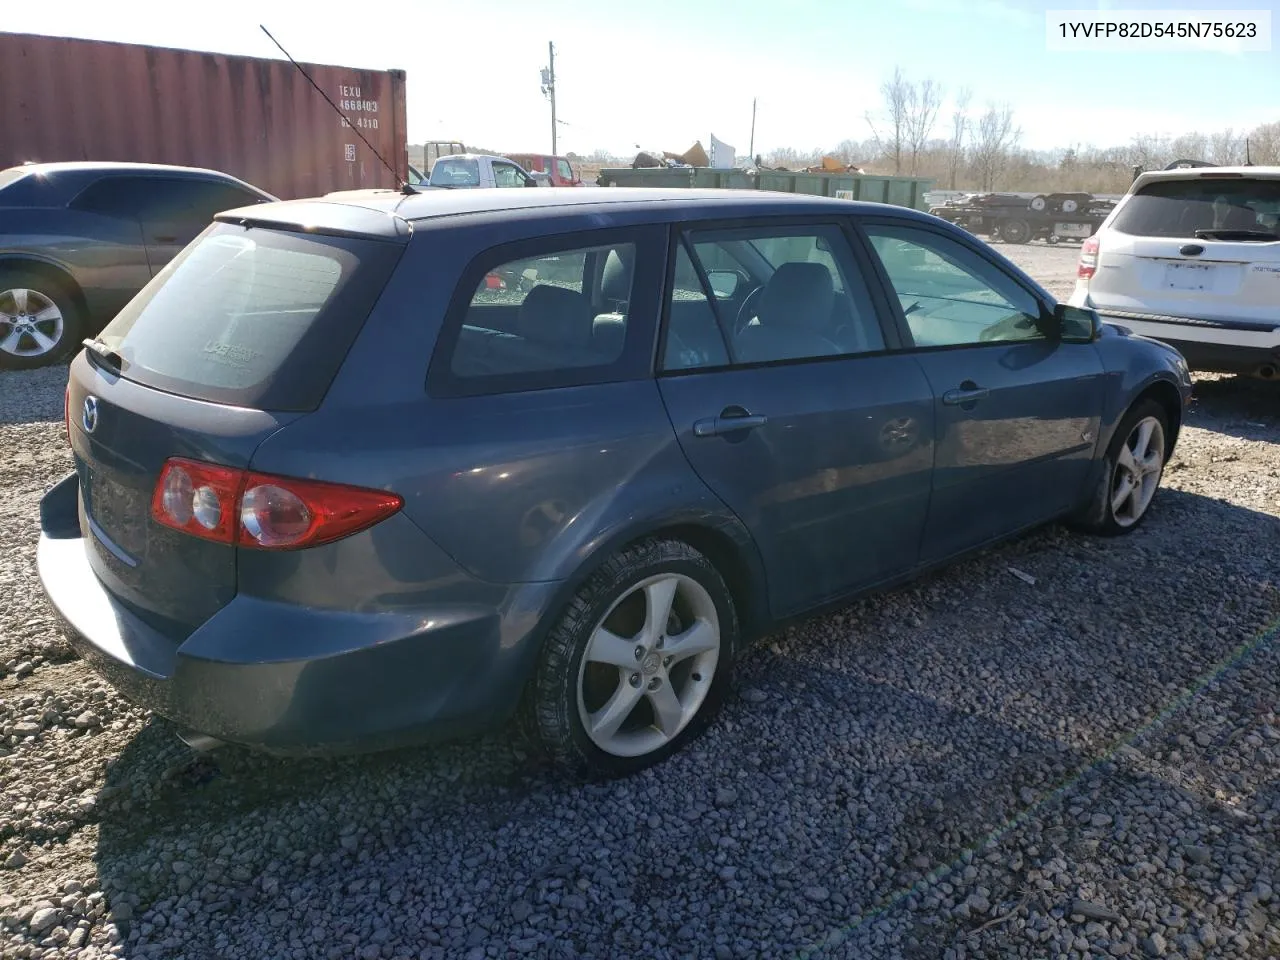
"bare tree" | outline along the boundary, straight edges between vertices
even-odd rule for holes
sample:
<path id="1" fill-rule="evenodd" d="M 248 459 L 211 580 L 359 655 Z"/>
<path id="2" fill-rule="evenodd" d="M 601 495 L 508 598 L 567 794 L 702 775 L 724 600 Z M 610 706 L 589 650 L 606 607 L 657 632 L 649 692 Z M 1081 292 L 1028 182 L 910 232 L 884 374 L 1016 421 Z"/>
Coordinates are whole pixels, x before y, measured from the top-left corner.
<path id="1" fill-rule="evenodd" d="M 1249 134 L 1249 150 L 1250 158 L 1254 163 L 1271 165 L 1280 164 L 1280 121 L 1260 125 Z"/>
<path id="2" fill-rule="evenodd" d="M 967 87 L 958 92 L 953 106 L 952 119 L 952 133 L 948 148 L 948 177 L 949 189 L 953 190 L 957 189 L 957 178 L 965 157 L 965 140 L 970 124 L 968 114 L 971 92 Z"/>
<path id="3" fill-rule="evenodd" d="M 1010 154 L 1022 135 L 1020 129 L 1015 127 L 1012 109 L 1008 104 L 998 107 L 992 103 L 978 121 L 974 134 L 973 159 L 981 190 L 993 190 L 1008 165 Z"/>
<path id="4" fill-rule="evenodd" d="M 913 95 L 912 86 L 904 77 L 900 67 L 895 67 L 893 76 L 882 84 L 881 91 L 884 102 L 887 126 L 885 134 L 881 135 L 868 112 L 866 118 L 881 153 L 893 162 L 894 175 L 901 175 L 904 144 L 907 138 L 909 104 Z"/>
<path id="5" fill-rule="evenodd" d="M 936 122 L 944 94 L 944 87 L 930 78 L 926 78 L 917 86 L 913 83 L 907 83 L 907 108 L 905 122 L 906 138 L 910 154 L 910 176 L 917 176 L 920 155 L 926 144 Z"/>
<path id="6" fill-rule="evenodd" d="M 774 150 L 764 156 L 766 166 L 772 168 L 784 168 L 790 170 L 800 170 L 817 162 L 822 153 L 816 150 L 802 151 L 792 147 L 782 147 Z"/>
<path id="7" fill-rule="evenodd" d="M 1166 139 L 1156 134 L 1143 133 L 1134 136 L 1126 152 L 1125 161 L 1130 166 L 1141 166 L 1144 170 L 1159 169 L 1168 164 L 1174 158 L 1170 156 L 1170 147 Z"/>
<path id="8" fill-rule="evenodd" d="M 850 139 L 845 139 L 838 144 L 833 153 L 841 162 L 847 165 L 856 162 L 862 158 L 860 144 Z"/>
<path id="9" fill-rule="evenodd" d="M 1193 132 L 1173 138 L 1170 151 L 1171 155 L 1166 162 L 1176 159 L 1205 159 L 1210 152 L 1207 138 L 1203 133 Z"/>
<path id="10" fill-rule="evenodd" d="M 1212 162 L 1227 165 L 1242 163 L 1244 158 L 1244 137 L 1238 136 L 1232 128 L 1228 128 L 1211 136 L 1210 141 L 1210 154 L 1209 158 Z"/>

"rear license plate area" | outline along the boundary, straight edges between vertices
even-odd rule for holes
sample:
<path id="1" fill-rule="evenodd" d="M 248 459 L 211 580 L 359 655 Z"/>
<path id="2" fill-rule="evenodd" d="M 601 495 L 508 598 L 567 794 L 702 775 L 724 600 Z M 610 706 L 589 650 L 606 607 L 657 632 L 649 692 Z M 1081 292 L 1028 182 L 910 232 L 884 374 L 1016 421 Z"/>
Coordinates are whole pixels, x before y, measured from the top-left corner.
<path id="1" fill-rule="evenodd" d="M 1170 263 L 1165 265 L 1164 287 L 1171 290 L 1194 291 L 1204 291 L 1212 288 L 1215 271 L 1215 265 L 1186 263 Z"/>
<path id="2" fill-rule="evenodd" d="M 86 461 L 76 457 L 76 468 L 79 478 L 84 509 L 91 527 L 115 542 L 111 545 L 117 547 L 134 539 L 136 530 L 146 519 L 150 504 L 134 490 L 114 480 L 107 474 L 94 470 Z"/>
<path id="3" fill-rule="evenodd" d="M 1093 234 L 1093 228 L 1091 224 L 1083 223 L 1074 223 L 1060 222 L 1054 224 L 1054 233 L 1061 238 L 1086 239 Z"/>

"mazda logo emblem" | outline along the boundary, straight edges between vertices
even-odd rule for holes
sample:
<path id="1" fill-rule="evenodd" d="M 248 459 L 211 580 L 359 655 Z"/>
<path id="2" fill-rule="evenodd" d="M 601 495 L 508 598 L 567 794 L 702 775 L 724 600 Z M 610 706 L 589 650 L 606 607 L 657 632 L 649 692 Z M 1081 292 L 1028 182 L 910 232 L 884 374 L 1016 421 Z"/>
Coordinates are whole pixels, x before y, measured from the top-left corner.
<path id="1" fill-rule="evenodd" d="M 98 423 L 98 399 L 91 395 L 86 397 L 83 405 L 82 418 L 82 424 L 86 433 L 93 433 Z"/>

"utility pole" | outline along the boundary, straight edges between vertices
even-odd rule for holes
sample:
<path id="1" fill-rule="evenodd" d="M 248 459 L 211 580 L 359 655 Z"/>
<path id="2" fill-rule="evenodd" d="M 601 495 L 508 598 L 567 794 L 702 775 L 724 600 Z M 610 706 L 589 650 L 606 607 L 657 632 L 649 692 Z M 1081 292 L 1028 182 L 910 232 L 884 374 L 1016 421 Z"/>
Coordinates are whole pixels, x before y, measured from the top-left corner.
<path id="1" fill-rule="evenodd" d="M 754 164 L 755 151 L 754 153 L 754 136 L 756 120 L 756 116 L 757 98 L 753 98 L 753 103 L 751 129 L 750 144 L 748 154 Z"/>
<path id="2" fill-rule="evenodd" d="M 554 43 L 549 40 L 549 66 L 541 70 L 542 88 L 543 94 L 549 98 L 551 106 L 551 134 L 552 154 L 557 155 L 557 130 L 555 84 L 554 59 Z"/>

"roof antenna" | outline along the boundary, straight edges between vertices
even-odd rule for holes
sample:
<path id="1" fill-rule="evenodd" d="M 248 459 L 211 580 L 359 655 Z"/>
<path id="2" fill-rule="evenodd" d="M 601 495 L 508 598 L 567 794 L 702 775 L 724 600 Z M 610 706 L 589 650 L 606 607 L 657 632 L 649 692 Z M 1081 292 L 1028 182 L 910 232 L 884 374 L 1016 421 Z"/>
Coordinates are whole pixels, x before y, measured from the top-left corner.
<path id="1" fill-rule="evenodd" d="M 1245 162 L 1245 166 L 1252 166 L 1253 164 L 1251 160 L 1250 153 L 1250 145 L 1249 138 L 1245 138 L 1246 154 Z"/>
<path id="2" fill-rule="evenodd" d="M 385 159 L 343 112 L 315 82 L 307 72 L 288 52 L 270 32 L 264 25 L 260 25 L 261 29 L 320 94 L 391 173 L 398 187 L 404 188 L 408 186 L 407 181 L 399 175 L 389 162 Z"/>

